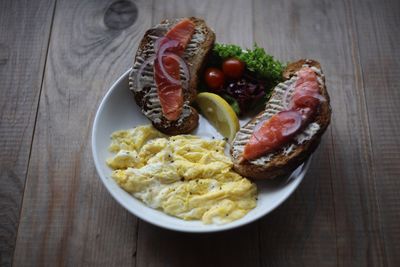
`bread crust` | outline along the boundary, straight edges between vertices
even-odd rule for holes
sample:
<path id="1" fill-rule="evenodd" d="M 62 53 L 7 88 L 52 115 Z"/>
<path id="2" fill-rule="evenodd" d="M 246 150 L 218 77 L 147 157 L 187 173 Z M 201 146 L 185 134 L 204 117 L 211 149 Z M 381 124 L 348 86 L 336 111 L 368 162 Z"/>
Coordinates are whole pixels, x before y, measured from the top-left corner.
<path id="1" fill-rule="evenodd" d="M 276 155 L 267 163 L 263 165 L 255 164 L 240 157 L 234 157 L 232 148 L 231 151 L 235 171 L 246 177 L 256 179 L 272 179 L 280 176 L 284 176 L 289 174 L 297 168 L 301 164 L 313 153 L 320 143 L 321 137 L 327 128 L 330 122 L 331 114 L 330 100 L 328 92 L 326 88 L 324 76 L 322 76 L 323 82 L 323 86 L 319 88 L 321 95 L 325 97 L 326 101 L 322 102 L 317 113 L 312 122 L 316 122 L 320 127 L 310 140 L 308 140 L 301 144 L 298 144 L 296 148 L 288 155 L 286 155 L 282 152 Z M 320 63 L 314 60 L 306 59 L 301 59 L 301 60 L 288 64 L 283 73 L 283 76 L 285 80 L 289 79 L 305 64 L 321 69 Z M 256 119 L 261 113 L 254 118 L 247 125 Z"/>
<path id="2" fill-rule="evenodd" d="M 135 78 L 137 69 L 134 68 L 129 75 L 129 88 L 134 93 L 135 101 L 139 105 L 143 112 L 157 129 L 164 133 L 171 135 L 188 133 L 194 130 L 198 125 L 199 116 L 196 110 L 190 106 L 196 97 L 197 93 L 197 87 L 200 75 L 204 66 L 204 60 L 210 52 L 215 41 L 215 33 L 208 27 L 203 19 L 193 17 L 189 18 L 195 25 L 195 30 L 204 34 L 204 39 L 196 49 L 196 53 L 185 54 L 184 58 L 188 66 L 190 77 L 188 88 L 183 90 L 184 102 L 184 109 L 186 109 L 176 121 L 170 121 L 161 114 L 156 118 L 146 115 L 151 108 L 151 102 L 148 96 L 151 88 L 146 86 L 141 90 L 135 90 L 136 85 Z M 144 36 L 140 43 L 135 57 L 134 66 L 140 58 L 145 60 L 152 56 L 150 50 L 154 55 L 154 49 L 151 51 L 155 40 L 154 37 L 164 36 L 168 30 L 174 26 L 178 22 L 184 18 L 180 19 L 164 20 L 161 23 L 146 31 Z"/>

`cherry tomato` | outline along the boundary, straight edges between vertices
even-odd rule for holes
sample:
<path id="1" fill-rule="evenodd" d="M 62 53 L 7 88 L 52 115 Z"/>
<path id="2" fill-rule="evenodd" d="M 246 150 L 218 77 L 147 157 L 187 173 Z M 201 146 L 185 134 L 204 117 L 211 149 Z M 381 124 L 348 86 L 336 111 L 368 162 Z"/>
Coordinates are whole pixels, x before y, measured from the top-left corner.
<path id="1" fill-rule="evenodd" d="M 242 61 L 232 58 L 225 60 L 222 65 L 222 69 L 224 74 L 228 77 L 232 79 L 238 79 L 242 77 L 245 68 L 245 64 Z"/>
<path id="2" fill-rule="evenodd" d="M 211 67 L 206 69 L 204 78 L 206 83 L 208 87 L 215 90 L 222 89 L 222 88 L 224 84 L 224 74 L 220 69 Z"/>

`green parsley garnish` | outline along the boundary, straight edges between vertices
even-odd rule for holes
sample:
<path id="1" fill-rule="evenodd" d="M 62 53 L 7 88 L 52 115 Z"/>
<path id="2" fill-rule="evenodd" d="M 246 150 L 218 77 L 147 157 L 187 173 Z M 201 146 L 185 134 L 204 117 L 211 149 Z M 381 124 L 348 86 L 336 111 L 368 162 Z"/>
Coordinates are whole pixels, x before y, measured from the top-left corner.
<path id="1" fill-rule="evenodd" d="M 246 64 L 246 68 L 260 76 L 262 78 L 270 81 L 273 83 L 279 83 L 282 79 L 282 73 L 284 68 L 284 64 L 279 61 L 274 59 L 274 57 L 270 55 L 265 52 L 264 48 L 258 47 L 256 43 L 252 49 L 246 49 L 244 50 L 239 46 L 231 44 L 220 44 L 216 43 L 214 46 L 213 51 L 216 55 L 223 59 L 232 57 L 238 59 L 242 61 Z"/>

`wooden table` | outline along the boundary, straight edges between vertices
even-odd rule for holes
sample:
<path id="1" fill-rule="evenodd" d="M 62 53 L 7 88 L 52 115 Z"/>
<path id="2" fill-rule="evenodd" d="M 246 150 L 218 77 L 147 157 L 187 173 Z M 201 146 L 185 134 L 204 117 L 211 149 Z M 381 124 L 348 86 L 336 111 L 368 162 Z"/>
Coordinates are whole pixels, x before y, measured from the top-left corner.
<path id="1" fill-rule="evenodd" d="M 400 266 L 400 66 L 400 0 L 372 1 L 340 0 L 230 1 L 142 0 L 132 1 L 86 0 L 6 0 L 0 2 L 0 165 L 0 266 L 175 266 Z M 283 205 L 261 220 L 239 229 L 215 234 L 184 234 L 161 229 L 139 220 L 117 204 L 107 192 L 97 175 L 91 156 L 90 136 L 95 110 L 108 87 L 131 65 L 138 42 L 148 27 L 164 18 L 193 15 L 203 17 L 215 29 L 218 41 L 233 43 L 249 47 L 255 42 L 284 62 L 306 57 L 317 59 L 322 63 L 331 97 L 333 113 L 332 122 L 314 158 L 309 172 L 300 187 Z"/>

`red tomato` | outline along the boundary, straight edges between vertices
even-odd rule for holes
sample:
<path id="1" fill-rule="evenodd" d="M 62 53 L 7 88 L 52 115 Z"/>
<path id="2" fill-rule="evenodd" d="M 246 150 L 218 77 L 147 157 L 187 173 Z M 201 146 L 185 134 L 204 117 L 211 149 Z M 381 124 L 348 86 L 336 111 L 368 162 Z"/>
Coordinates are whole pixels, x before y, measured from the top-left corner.
<path id="1" fill-rule="evenodd" d="M 206 69 L 204 79 L 206 83 L 209 88 L 217 90 L 218 89 L 222 89 L 222 88 L 224 84 L 224 74 L 220 69 L 211 67 Z"/>
<path id="2" fill-rule="evenodd" d="M 222 69 L 224 74 L 228 77 L 232 79 L 238 79 L 242 77 L 245 68 L 245 64 L 242 61 L 232 58 L 225 60 L 222 65 Z"/>

